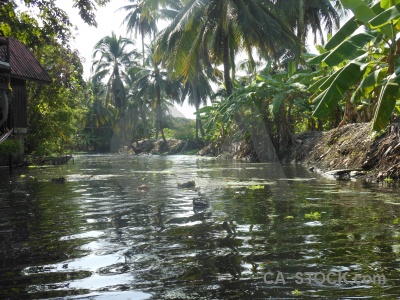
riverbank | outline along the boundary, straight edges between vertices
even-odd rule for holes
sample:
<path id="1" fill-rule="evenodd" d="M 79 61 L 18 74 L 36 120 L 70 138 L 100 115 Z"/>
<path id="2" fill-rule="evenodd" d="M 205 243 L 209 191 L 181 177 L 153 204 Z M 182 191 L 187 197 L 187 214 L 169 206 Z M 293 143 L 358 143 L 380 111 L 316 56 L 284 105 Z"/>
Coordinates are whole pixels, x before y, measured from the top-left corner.
<path id="1" fill-rule="evenodd" d="M 370 181 L 395 180 L 400 180 L 400 123 L 393 123 L 381 136 L 372 136 L 370 123 L 350 124 L 324 132 L 318 131 L 304 132 L 294 136 L 292 146 L 281 159 L 282 162 L 289 162 L 302 164 L 315 171 L 346 177 L 362 177 Z M 205 156 L 216 156 L 218 152 L 216 146 L 211 143 L 201 142 L 190 140 L 185 141 L 172 139 L 168 139 L 168 149 L 162 140 L 146 140 L 135 143 L 132 148 L 135 154 L 164 154 L 168 155 L 181 154 L 195 154 Z M 248 145 L 243 144 L 231 147 L 230 153 L 224 153 L 228 157 L 254 161 L 256 156 Z"/>
<path id="2" fill-rule="evenodd" d="M 364 123 L 360 124 L 350 124 L 324 132 L 313 131 L 299 134 L 294 137 L 292 147 L 287 156 L 282 161 L 300 163 L 307 166 L 312 170 L 321 170 L 324 172 L 335 170 L 349 170 L 348 175 L 354 170 L 353 174 L 371 181 L 394 180 L 400 179 L 400 123 L 391 124 L 384 134 L 374 137 L 371 133 L 371 123 Z"/>
<path id="3" fill-rule="evenodd" d="M 208 144 L 202 141 L 189 140 L 167 139 L 167 147 L 162 139 L 154 140 L 156 139 L 151 139 L 147 140 L 142 140 L 136 143 L 132 144 L 129 150 L 127 146 L 123 151 L 127 152 L 131 151 L 135 154 L 142 154 L 165 155 L 190 154 L 196 154 L 200 149 L 205 148 Z"/>

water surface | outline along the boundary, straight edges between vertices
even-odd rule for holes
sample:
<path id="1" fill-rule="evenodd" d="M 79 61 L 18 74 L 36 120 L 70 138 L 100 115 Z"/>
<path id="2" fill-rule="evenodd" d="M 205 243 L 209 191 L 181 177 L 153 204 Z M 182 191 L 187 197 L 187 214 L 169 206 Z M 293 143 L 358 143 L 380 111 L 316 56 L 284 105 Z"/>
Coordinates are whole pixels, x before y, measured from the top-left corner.
<path id="1" fill-rule="evenodd" d="M 11 176 L 5 171 L 0 172 L 0 298 L 23 299 L 65 298 L 70 299 L 286 299 L 290 298 L 343 299 L 392 299 L 400 295 L 399 269 L 400 265 L 400 202 L 396 188 L 356 181 L 340 181 L 324 178 L 299 166 L 289 165 L 256 164 L 191 156 L 161 156 L 83 155 L 75 157 L 75 164 L 18 170 Z M 196 181 L 196 190 L 178 189 L 176 185 L 191 180 Z M 207 207 L 193 206 L 193 198 L 201 198 Z M 66 183 L 55 183 L 50 180 L 60 176 L 66 177 Z M 148 192 L 138 191 L 137 187 L 144 184 L 151 188 Z"/>

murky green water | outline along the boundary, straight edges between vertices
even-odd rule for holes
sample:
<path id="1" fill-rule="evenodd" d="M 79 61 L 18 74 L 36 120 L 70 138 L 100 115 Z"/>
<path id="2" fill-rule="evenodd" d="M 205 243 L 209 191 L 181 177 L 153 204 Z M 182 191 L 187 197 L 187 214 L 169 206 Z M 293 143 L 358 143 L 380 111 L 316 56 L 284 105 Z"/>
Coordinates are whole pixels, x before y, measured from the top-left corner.
<path id="1" fill-rule="evenodd" d="M 74 165 L 18 170 L 11 176 L 5 171 L 0 171 L 0 299 L 62 298 L 79 299 L 285 299 L 289 298 L 342 299 L 396 299 L 400 293 L 400 200 L 396 189 L 355 181 L 337 181 L 323 178 L 300 167 L 249 163 L 184 156 L 76 156 Z M 196 190 L 178 189 L 176 184 L 196 180 Z M 193 198 L 200 198 L 209 205 L 204 207 L 193 206 Z M 50 179 L 65 175 L 66 183 L 54 183 Z M 151 188 L 148 192 L 137 191 L 137 186 L 145 184 Z"/>

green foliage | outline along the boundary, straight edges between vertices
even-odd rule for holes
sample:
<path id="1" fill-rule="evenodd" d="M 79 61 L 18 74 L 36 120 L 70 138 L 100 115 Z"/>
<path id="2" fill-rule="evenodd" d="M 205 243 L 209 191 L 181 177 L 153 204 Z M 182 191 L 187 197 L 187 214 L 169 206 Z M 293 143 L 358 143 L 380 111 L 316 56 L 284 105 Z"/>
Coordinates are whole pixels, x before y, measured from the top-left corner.
<path id="1" fill-rule="evenodd" d="M 317 212 L 311 212 L 309 213 L 305 213 L 304 216 L 306 219 L 316 220 L 319 220 L 321 217 L 321 213 Z"/>
<path id="2" fill-rule="evenodd" d="M 385 182 L 390 184 L 391 182 L 392 184 L 393 180 L 391 177 L 386 177 L 384 180 Z"/>
<path id="3" fill-rule="evenodd" d="M 305 129 L 302 125 L 308 122 L 312 123 L 313 119 L 311 116 L 311 107 L 308 100 L 310 94 L 307 90 L 307 88 L 316 76 L 321 76 L 321 71 L 302 70 L 294 71 L 292 65 L 291 72 L 282 71 L 271 74 L 268 66 L 253 78 L 242 78 L 240 84 L 238 83 L 232 95 L 228 98 L 222 98 L 220 102 L 214 102 L 212 106 L 205 107 L 199 110 L 201 114 L 206 121 L 206 127 L 210 140 L 219 140 L 223 132 L 228 135 L 232 130 L 232 125 L 237 118 L 238 113 L 241 117 L 241 122 L 239 129 L 245 137 L 255 136 L 260 130 L 260 126 L 266 129 L 273 141 L 275 147 L 278 151 L 286 149 L 290 143 L 290 135 Z M 300 124 L 296 126 L 293 124 Z"/>
<path id="4" fill-rule="evenodd" d="M 134 40 L 110 35 L 100 40 L 94 50 L 94 78 L 85 84 L 81 78 L 82 68 L 78 55 L 66 45 L 71 38 L 69 17 L 51 1 L 27 0 L 27 6 L 40 6 L 42 10 L 39 22 L 25 13 L 17 15 L 12 4 L 0 8 L 0 30 L 7 35 L 16 36 L 32 47 L 38 58 L 55 80 L 52 86 L 40 87 L 33 83 L 28 85 L 30 133 L 27 142 L 28 150 L 40 153 L 57 152 L 70 148 L 94 150 L 107 144 L 105 139 L 114 134 L 125 144 L 148 137 L 153 125 L 155 134 L 182 139 L 197 139 L 204 123 L 207 128 L 207 139 L 222 145 L 228 134 L 235 140 L 244 138 L 249 141 L 251 136 L 265 128 L 278 152 L 288 148 L 293 133 L 322 126 L 321 119 L 330 120 L 353 105 L 357 113 L 367 111 L 365 120 L 374 118 L 374 129 L 384 128 L 396 107 L 400 69 L 395 49 L 399 23 L 398 2 L 385 0 L 371 4 L 367 1 L 341 1 L 354 15 L 330 40 L 325 47 L 319 46 L 321 54 L 309 60 L 313 71 L 301 64 L 298 51 L 308 32 L 321 33 L 321 20 L 325 20 L 328 32 L 337 24 L 340 11 L 334 10 L 334 4 L 329 1 L 319 1 L 316 8 L 303 1 L 275 1 L 271 6 L 262 1 L 209 1 L 205 4 L 201 1 L 170 3 L 166 1 L 142 1 L 124 7 L 128 32 L 135 30 L 144 36 L 157 32 L 156 19 L 167 7 L 170 22 L 162 33 L 153 40 L 150 48 L 143 44 L 141 57 L 134 48 Z M 188 101 L 198 110 L 197 121 L 185 124 L 167 124 L 167 110 L 172 101 Z M 95 25 L 95 5 L 103 5 L 110 0 L 77 0 L 73 3 L 80 11 L 81 16 L 87 23 Z M 221 79 L 223 73 L 224 89 L 210 107 L 198 108 L 213 94 L 209 79 Z M 251 75 L 237 79 L 236 71 L 242 66 L 235 65 L 235 55 L 243 49 L 248 56 L 246 72 Z M 263 71 L 255 73 L 254 48 L 265 59 L 271 59 Z M 365 27 L 364 32 L 354 32 L 361 26 Z M 223 65 L 223 72 L 214 67 Z"/>
<path id="5" fill-rule="evenodd" d="M 61 153 L 67 149 L 74 147 L 74 140 L 75 134 L 79 131 L 86 109 L 83 105 L 84 99 L 82 74 L 83 70 L 78 54 L 53 41 L 52 44 L 43 45 L 34 53 L 44 68 L 49 69 L 48 73 L 53 79 L 52 84 L 46 85 L 41 85 L 34 82 L 28 82 L 27 86 L 28 96 L 28 114 L 29 130 L 26 143 L 27 151 L 41 155 L 47 155 L 55 153 Z"/>
<path id="6" fill-rule="evenodd" d="M 173 128 L 174 128 L 175 133 L 174 137 L 177 139 L 184 140 L 191 139 L 189 140 L 194 140 L 195 138 L 195 120 L 188 119 L 184 118 L 173 118 L 172 127 Z"/>
<path id="7" fill-rule="evenodd" d="M 254 190 L 264 189 L 265 188 L 264 185 L 254 185 L 246 187 L 247 189 Z"/>
<path id="8" fill-rule="evenodd" d="M 94 152 L 108 152 L 110 149 L 110 143 L 112 136 L 112 130 L 109 128 L 102 128 L 100 127 L 96 129 L 92 128 L 93 129 L 86 129 L 76 135 L 74 141 L 74 148 L 75 150 L 87 152 L 87 151 Z"/>
<path id="9" fill-rule="evenodd" d="M 9 154 L 10 153 L 19 153 L 23 150 L 22 147 L 21 143 L 17 140 L 8 139 L 6 140 L 0 144 L 0 156 L 4 156 L 3 157 Z"/>
<path id="10" fill-rule="evenodd" d="M 164 128 L 164 134 L 166 139 L 173 138 L 175 138 L 175 130 L 174 130 L 170 128 Z"/>
<path id="11" fill-rule="evenodd" d="M 303 292 L 302 292 L 297 289 L 296 289 L 290 293 L 295 296 L 296 296 L 296 297 L 304 295 L 303 294 Z"/>
<path id="12" fill-rule="evenodd" d="M 63 10 L 58 7 L 54 1 L 38 0 L 23 0 L 24 4 L 29 7 L 36 7 L 40 8 L 40 12 L 39 17 L 42 24 L 43 33 L 45 33 L 51 37 L 57 36 L 59 38 L 65 41 L 66 33 L 69 34 L 69 29 L 72 25 L 68 16 Z M 75 0 L 70 4 L 79 9 L 79 13 L 82 19 L 88 24 L 93 26 L 97 26 L 94 13 L 97 7 L 98 6 L 102 6 L 111 1 L 109 0 Z M 10 1 L 10 3 L 2 7 L 5 13 L 1 19 L 11 27 L 18 27 L 23 28 L 27 25 L 26 23 L 10 22 L 11 20 L 6 17 L 8 16 L 12 16 L 17 6 L 17 1 Z"/>
<path id="13" fill-rule="evenodd" d="M 329 68 L 330 72 L 320 79 L 309 90 L 315 93 L 312 97 L 315 106 L 314 116 L 322 118 L 331 115 L 336 106 L 346 104 L 345 111 L 349 112 L 349 107 L 354 106 L 357 108 L 353 112 L 359 116 L 366 111 L 375 109 L 374 114 L 370 113 L 363 121 L 372 121 L 372 129 L 378 131 L 384 129 L 389 122 L 396 106 L 396 102 L 399 98 L 400 66 L 400 60 L 398 48 L 398 35 L 400 31 L 400 13 L 397 1 L 377 1 L 373 2 L 360 0 L 342 0 L 343 6 L 351 10 L 354 15 L 332 38 L 321 55 L 309 60 L 310 64 L 319 64 L 323 68 Z M 355 33 L 360 26 L 364 27 L 364 32 Z"/>
<path id="14" fill-rule="evenodd" d="M 182 118 L 178 118 L 172 117 L 171 120 L 172 121 L 168 123 L 169 128 L 164 128 L 164 133 L 166 138 L 170 138 L 182 140 L 194 140 L 195 138 L 195 120 L 188 119 Z"/>

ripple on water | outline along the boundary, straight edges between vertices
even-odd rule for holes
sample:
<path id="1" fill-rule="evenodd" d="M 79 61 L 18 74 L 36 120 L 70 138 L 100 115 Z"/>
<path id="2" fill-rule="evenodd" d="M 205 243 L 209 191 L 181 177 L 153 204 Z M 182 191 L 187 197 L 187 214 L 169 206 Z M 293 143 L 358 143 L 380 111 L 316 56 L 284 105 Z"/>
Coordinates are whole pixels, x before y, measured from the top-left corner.
<path id="1" fill-rule="evenodd" d="M 62 265 L 58 264 L 57 267 L 58 270 L 61 268 L 66 271 L 70 271 L 83 270 L 87 271 L 96 272 L 100 269 L 119 263 L 124 260 L 124 258 L 121 252 L 116 252 L 111 254 L 101 255 L 93 253 L 87 255 L 80 258 L 75 259 L 62 262 Z"/>
<path id="2" fill-rule="evenodd" d="M 114 273 L 110 275 L 96 274 L 89 277 L 82 279 L 69 282 L 69 288 L 76 289 L 84 289 L 95 290 L 104 289 L 108 287 L 123 285 L 127 285 L 131 283 L 135 278 L 130 274 L 122 274 Z"/>
<path id="3" fill-rule="evenodd" d="M 99 251 L 97 250 L 106 251 L 112 251 L 116 249 L 118 249 L 119 245 L 114 243 L 111 243 L 107 241 L 92 241 L 92 242 L 82 245 L 77 249 L 89 251 Z"/>
<path id="4" fill-rule="evenodd" d="M 96 238 L 97 238 L 105 234 L 103 231 L 87 231 L 89 232 L 85 232 L 77 234 L 66 236 L 61 237 L 60 240 L 61 241 L 76 239 Z"/>
<path id="5" fill-rule="evenodd" d="M 8 185 L 0 185 L 0 237 L 4 236 L 6 241 L 0 249 L 2 268 L 0 266 L 0 298 L 24 298 L 28 293 L 31 298 L 106 299 L 262 299 L 267 298 L 282 299 L 295 296 L 291 293 L 296 290 L 305 298 L 373 298 L 376 294 L 388 298 L 397 297 L 400 293 L 396 269 L 400 264 L 398 260 L 400 248 L 397 230 L 400 211 L 396 194 L 383 197 L 378 189 L 356 188 L 344 182 L 315 179 L 306 170 L 303 174 L 298 168 L 289 179 L 274 175 L 267 164 L 262 165 L 193 157 L 175 157 L 98 155 L 79 157 L 74 165 L 32 170 L 25 178 L 6 179 Z M 268 271 L 281 271 L 288 276 L 300 272 L 349 272 L 370 275 L 372 271 L 386 274 L 390 280 L 387 286 L 381 289 L 371 284 L 359 286 L 333 286 L 309 284 L 297 285 L 293 283 L 266 285 L 262 277 Z M 200 196 L 210 201 L 210 205 L 203 213 L 193 210 L 192 198 Z M 182 190 L 177 188 L 177 183 L 195 179 L 196 190 Z M 66 185 L 52 185 L 48 179 L 64 175 L 68 169 Z M 135 188 L 144 183 L 152 187 L 149 193 L 139 193 Z M 318 218 L 305 218 L 312 212 L 318 213 Z M 34 184 L 29 175 L 39 178 Z"/>

